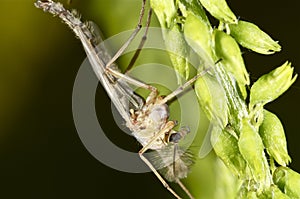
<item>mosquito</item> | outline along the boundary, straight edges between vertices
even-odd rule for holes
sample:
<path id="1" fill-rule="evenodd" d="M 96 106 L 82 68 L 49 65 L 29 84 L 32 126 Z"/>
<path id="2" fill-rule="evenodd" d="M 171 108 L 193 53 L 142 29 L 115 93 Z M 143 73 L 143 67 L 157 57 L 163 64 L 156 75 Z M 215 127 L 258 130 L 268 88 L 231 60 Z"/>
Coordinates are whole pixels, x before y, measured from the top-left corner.
<path id="1" fill-rule="evenodd" d="M 173 194 L 177 199 L 182 198 L 170 187 L 166 181 L 174 182 L 178 184 L 191 199 L 194 198 L 189 191 L 180 180 L 186 177 L 193 162 L 193 156 L 187 151 L 180 148 L 177 144 L 189 132 L 189 128 L 182 128 L 178 131 L 172 130 L 178 123 L 168 119 L 169 113 L 167 102 L 179 94 L 186 88 L 192 84 L 196 79 L 205 74 L 207 70 L 201 72 L 165 97 L 160 96 L 156 87 L 147 84 L 124 74 L 119 71 L 115 62 L 129 45 L 141 28 L 142 20 L 145 10 L 145 0 L 143 0 L 137 27 L 130 36 L 113 57 L 111 57 L 104 46 L 97 46 L 94 41 L 99 36 L 95 33 L 93 24 L 90 22 L 82 22 L 75 11 L 66 10 L 61 3 L 50 0 L 39 1 L 35 2 L 35 6 L 58 17 L 72 29 L 81 42 L 95 73 L 111 100 L 126 123 L 132 134 L 138 141 L 142 145 L 142 149 L 138 152 L 140 157 L 156 176 L 167 190 Z M 149 150 L 155 151 L 158 155 L 154 159 L 160 164 L 165 164 L 161 172 L 156 170 L 157 165 L 146 158 L 144 153 Z M 128 85 L 132 85 L 149 90 L 151 92 L 145 100 L 134 92 L 134 90 Z M 150 7 L 147 20 L 147 29 L 149 26 L 152 9 Z M 145 40 L 146 32 L 139 46 L 142 47 Z M 134 57 L 138 55 L 140 51 L 137 51 Z"/>

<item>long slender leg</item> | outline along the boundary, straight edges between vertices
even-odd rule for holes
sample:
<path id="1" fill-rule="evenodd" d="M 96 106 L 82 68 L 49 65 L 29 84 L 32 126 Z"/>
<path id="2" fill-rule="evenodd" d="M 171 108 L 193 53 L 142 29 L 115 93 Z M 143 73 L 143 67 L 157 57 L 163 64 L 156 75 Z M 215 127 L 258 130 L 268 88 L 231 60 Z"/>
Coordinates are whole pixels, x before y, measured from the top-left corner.
<path id="1" fill-rule="evenodd" d="M 153 92 L 157 92 L 156 88 L 150 85 L 144 83 L 140 81 L 125 75 L 122 73 L 111 68 L 110 67 L 113 62 L 119 57 L 117 55 L 121 56 L 120 55 L 128 46 L 136 34 L 135 32 L 138 31 L 137 29 L 141 26 L 142 20 L 143 14 L 144 16 L 145 4 L 146 0 L 143 0 L 142 8 L 140 14 L 139 20 L 137 28 L 134 33 L 130 36 L 130 38 L 120 49 L 112 59 L 105 65 L 107 72 L 114 76 L 118 78 L 123 78 L 125 81 L 130 83 L 136 86 L 149 90 Z M 144 45 L 147 38 L 148 30 L 150 25 L 152 13 L 152 9 L 150 8 L 147 19 L 146 25 L 146 29 L 138 48 L 135 53 L 128 66 L 126 70 L 127 71 L 132 67 L 139 55 Z"/>
<path id="2" fill-rule="evenodd" d="M 172 129 L 175 125 L 176 124 L 172 121 L 169 121 L 162 130 L 159 131 L 144 147 L 139 151 L 139 155 L 142 160 L 143 160 L 156 176 L 167 190 L 171 192 L 177 199 L 181 199 L 181 198 L 168 184 L 163 178 L 157 171 L 148 159 L 143 155 L 147 150 L 151 148 L 151 146 L 155 140 L 156 141 L 159 138 L 164 134 Z"/>
<path id="3" fill-rule="evenodd" d="M 152 9 L 150 7 L 148 14 L 147 20 L 145 33 L 144 34 L 138 47 L 127 68 L 126 67 L 126 72 L 130 70 L 134 64 L 138 57 L 147 39 L 147 36 L 151 20 L 152 13 Z"/>
<path id="4" fill-rule="evenodd" d="M 140 15 L 137 27 L 130 37 L 123 45 L 114 56 L 106 65 L 105 67 L 106 71 L 117 78 L 121 78 L 127 82 L 138 87 L 140 87 L 151 91 L 151 92 L 148 98 L 149 100 L 147 101 L 152 101 L 157 95 L 158 92 L 156 87 L 154 87 L 143 82 L 130 77 L 111 68 L 112 63 L 116 61 L 116 60 L 124 51 L 135 37 L 140 30 L 141 28 L 142 19 L 144 15 L 145 9 L 146 0 L 142 0 L 142 7 L 140 13 Z M 127 71 L 131 68 L 134 63 L 139 55 L 141 50 L 144 45 L 147 38 L 147 35 L 151 20 L 152 13 L 152 9 L 150 8 L 147 19 L 146 25 L 146 29 L 138 48 L 138 49 L 135 53 L 128 67 L 127 66 Z"/>
<path id="5" fill-rule="evenodd" d="M 176 183 L 183 189 L 181 190 L 185 190 L 183 191 L 191 198 L 189 199 L 194 199 L 194 198 L 189 191 L 179 179 L 175 181 L 177 182 Z"/>
<path id="6" fill-rule="evenodd" d="M 179 197 L 178 195 L 168 184 L 162 177 L 155 169 L 151 163 L 147 160 L 145 156 L 142 155 L 144 154 L 139 154 L 141 159 L 143 160 L 156 176 L 167 190 L 173 194 L 177 199 L 181 199 L 180 195 Z"/>
<path id="7" fill-rule="evenodd" d="M 164 104 L 166 103 L 173 98 L 184 91 L 184 89 L 185 89 L 192 84 L 200 77 L 206 74 L 211 68 L 210 66 L 209 68 L 207 68 L 202 71 L 188 81 L 183 84 L 183 85 L 179 87 L 171 93 L 164 98 L 160 103 L 160 104 Z"/>
<path id="8" fill-rule="evenodd" d="M 150 141 L 144 146 L 143 147 L 143 148 L 138 152 L 143 154 L 145 152 L 149 149 L 150 149 L 152 144 L 154 144 L 152 143 L 161 137 L 161 135 L 162 135 L 168 132 L 173 129 L 173 127 L 177 124 L 173 121 L 168 121 L 162 129 L 157 133 L 156 134 L 151 140 L 150 138 Z"/>
<path id="9" fill-rule="evenodd" d="M 106 72 L 112 75 L 117 78 L 122 79 L 127 82 L 138 87 L 139 87 L 152 91 L 157 92 L 157 88 L 156 88 L 141 81 L 133 78 L 122 73 L 118 71 L 111 68 L 106 68 Z"/>
<path id="10" fill-rule="evenodd" d="M 120 72 L 108 67 L 109 68 L 106 68 L 105 72 L 110 74 L 117 78 L 121 79 L 129 83 L 138 87 L 146 89 L 150 91 L 150 93 L 147 98 L 146 100 L 146 104 L 148 104 L 153 103 L 156 99 L 158 95 L 158 91 L 157 88 L 147 84 L 139 80 L 135 79 Z"/>
<path id="11" fill-rule="evenodd" d="M 129 38 L 116 53 L 106 65 L 106 67 L 108 67 L 117 60 L 120 56 L 122 54 L 132 41 L 140 30 L 142 26 L 142 21 L 144 14 L 145 10 L 146 0 L 143 0 L 142 3 L 142 7 L 140 13 L 138 24 L 136 28 L 132 34 L 131 34 Z"/>

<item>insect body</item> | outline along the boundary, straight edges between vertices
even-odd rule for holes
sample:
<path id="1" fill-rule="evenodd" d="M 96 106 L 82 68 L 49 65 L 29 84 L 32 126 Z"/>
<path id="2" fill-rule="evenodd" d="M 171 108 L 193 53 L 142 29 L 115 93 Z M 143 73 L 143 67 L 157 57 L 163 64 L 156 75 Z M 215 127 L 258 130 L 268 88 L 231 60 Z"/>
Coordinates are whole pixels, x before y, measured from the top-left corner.
<path id="1" fill-rule="evenodd" d="M 140 142 L 143 147 L 139 152 L 140 157 L 150 168 L 161 182 L 176 198 L 180 198 L 175 191 L 172 190 L 156 168 L 162 168 L 160 172 L 169 181 L 174 181 L 180 185 L 190 198 L 193 198 L 189 192 L 180 181 L 180 179 L 186 177 L 190 167 L 193 163 L 191 154 L 177 146 L 177 143 L 189 132 L 188 128 L 183 128 L 178 131 L 173 130 L 177 122 L 169 120 L 169 112 L 167 102 L 182 91 L 186 87 L 188 86 L 200 76 L 204 74 L 203 73 L 196 76 L 179 88 L 164 98 L 159 96 L 156 88 L 152 86 L 130 77 L 120 72 L 114 62 L 122 53 L 134 38 L 141 26 L 141 19 L 143 15 L 145 0 L 143 3 L 141 14 L 137 28 L 132 34 L 128 40 L 112 58 L 108 53 L 104 45 L 94 45 L 95 33 L 91 23 L 83 23 L 74 13 L 67 10 L 59 3 L 49 0 L 45 1 L 36 1 L 35 6 L 60 17 L 75 33 L 82 43 L 84 49 L 96 75 L 120 114 L 125 121 L 127 126 L 131 131 L 133 136 Z M 132 90 L 129 84 L 149 90 L 150 92 L 149 96 L 144 100 Z M 153 150 L 156 155 L 151 157 L 152 163 L 143 155 L 149 149 Z"/>

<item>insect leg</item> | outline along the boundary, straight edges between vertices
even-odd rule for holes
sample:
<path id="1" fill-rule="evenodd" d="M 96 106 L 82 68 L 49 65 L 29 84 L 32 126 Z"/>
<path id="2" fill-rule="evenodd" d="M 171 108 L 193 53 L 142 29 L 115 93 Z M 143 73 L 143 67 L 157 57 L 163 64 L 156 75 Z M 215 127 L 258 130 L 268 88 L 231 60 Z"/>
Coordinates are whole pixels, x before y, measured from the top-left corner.
<path id="1" fill-rule="evenodd" d="M 166 189 L 174 195 L 177 199 L 181 199 L 181 198 L 168 184 L 164 179 L 158 172 L 152 164 L 143 154 L 149 149 L 150 149 L 153 142 L 160 138 L 160 136 L 171 130 L 175 125 L 176 124 L 172 121 L 169 121 L 165 126 L 165 127 L 158 132 L 139 152 L 139 156 L 152 171 L 160 181 Z"/>
<path id="2" fill-rule="evenodd" d="M 180 179 L 177 178 L 175 181 L 181 188 L 189 197 L 190 199 L 194 199 L 194 197 L 192 195 L 189 191 L 180 180 Z M 175 142 L 174 145 L 173 161 L 173 171 L 175 177 L 176 175 L 176 154 L 178 147 L 178 142 Z"/>
<path id="3" fill-rule="evenodd" d="M 153 166 L 143 154 L 139 154 L 141 159 L 143 160 L 156 176 L 167 190 L 173 194 L 177 199 L 181 199 L 180 195 L 179 197 L 178 195 L 168 184 L 163 178 L 155 169 Z"/>
<path id="4" fill-rule="evenodd" d="M 176 182 L 181 188 L 189 197 L 190 199 L 194 199 L 194 198 L 189 191 L 179 179 L 177 179 Z"/>
<path id="5" fill-rule="evenodd" d="M 107 69 L 106 67 L 106 72 L 112 75 L 117 78 L 121 79 L 135 86 L 143 88 L 151 91 L 152 92 L 157 92 L 157 88 L 156 88 L 141 81 L 133 78 L 122 73 L 118 71 L 108 67 Z"/>
<path id="6" fill-rule="evenodd" d="M 152 13 L 152 9 L 150 7 L 148 14 L 146 25 L 146 29 L 144 34 L 139 45 L 137 50 L 136 51 L 129 64 L 126 70 L 126 72 L 130 70 L 134 64 L 138 57 L 147 39 L 148 30 L 150 25 Z"/>
<path id="7" fill-rule="evenodd" d="M 206 74 L 211 68 L 212 67 L 209 67 L 205 69 L 192 78 L 188 81 L 183 84 L 183 85 L 179 87 L 171 93 L 164 98 L 160 103 L 163 104 L 167 103 L 170 100 L 176 96 L 181 93 L 188 87 L 192 84 L 200 77 Z"/>
<path id="8" fill-rule="evenodd" d="M 130 44 L 140 30 L 142 26 L 142 19 L 144 15 L 145 10 L 146 0 L 143 0 L 142 3 L 142 7 L 141 9 L 139 18 L 137 26 L 133 33 L 131 34 L 129 38 L 121 47 L 111 59 L 106 65 L 106 67 L 108 67 L 118 59 L 122 54 L 125 50 Z"/>

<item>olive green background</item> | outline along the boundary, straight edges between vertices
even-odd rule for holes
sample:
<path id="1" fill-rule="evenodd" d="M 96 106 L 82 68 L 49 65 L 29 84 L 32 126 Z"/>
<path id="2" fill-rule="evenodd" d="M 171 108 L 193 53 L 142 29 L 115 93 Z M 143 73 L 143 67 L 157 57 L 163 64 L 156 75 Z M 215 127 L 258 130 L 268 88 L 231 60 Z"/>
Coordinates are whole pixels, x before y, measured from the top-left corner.
<path id="1" fill-rule="evenodd" d="M 104 166 L 89 154 L 80 141 L 73 123 L 71 104 L 73 83 L 78 69 L 85 58 L 85 54 L 80 43 L 69 29 L 56 18 L 37 9 L 33 5 L 34 0 L 0 0 L 0 157 L 0 198 L 96 198 L 173 198 L 151 173 L 143 174 L 133 174 L 120 172 Z M 292 62 L 296 72 L 300 73 L 299 5 L 297 1 L 288 0 L 284 1 L 258 0 L 239 1 L 227 0 L 234 13 L 242 19 L 253 22 L 267 32 L 283 46 L 282 52 L 272 56 L 258 55 L 243 48 L 243 55 L 248 69 L 253 80 L 288 60 Z M 73 0 L 71 7 L 78 9 L 84 18 L 92 20 L 98 24 L 106 38 L 118 33 L 135 27 L 141 4 L 141 0 Z M 277 114 L 285 126 L 288 143 L 289 151 L 293 161 L 290 166 L 300 173 L 299 131 L 300 95 L 300 84 L 298 79 L 293 87 L 285 94 L 266 107 Z M 100 121 L 110 133 L 110 139 L 122 146 L 133 151 L 138 151 L 139 146 L 133 138 L 120 133 L 108 115 L 104 121 Z M 209 198 L 209 192 L 214 189 L 210 165 L 204 163 L 198 189 L 203 193 L 204 198 Z M 97 96 L 97 107 L 99 114 L 110 113 L 110 101 L 100 87 Z"/>

